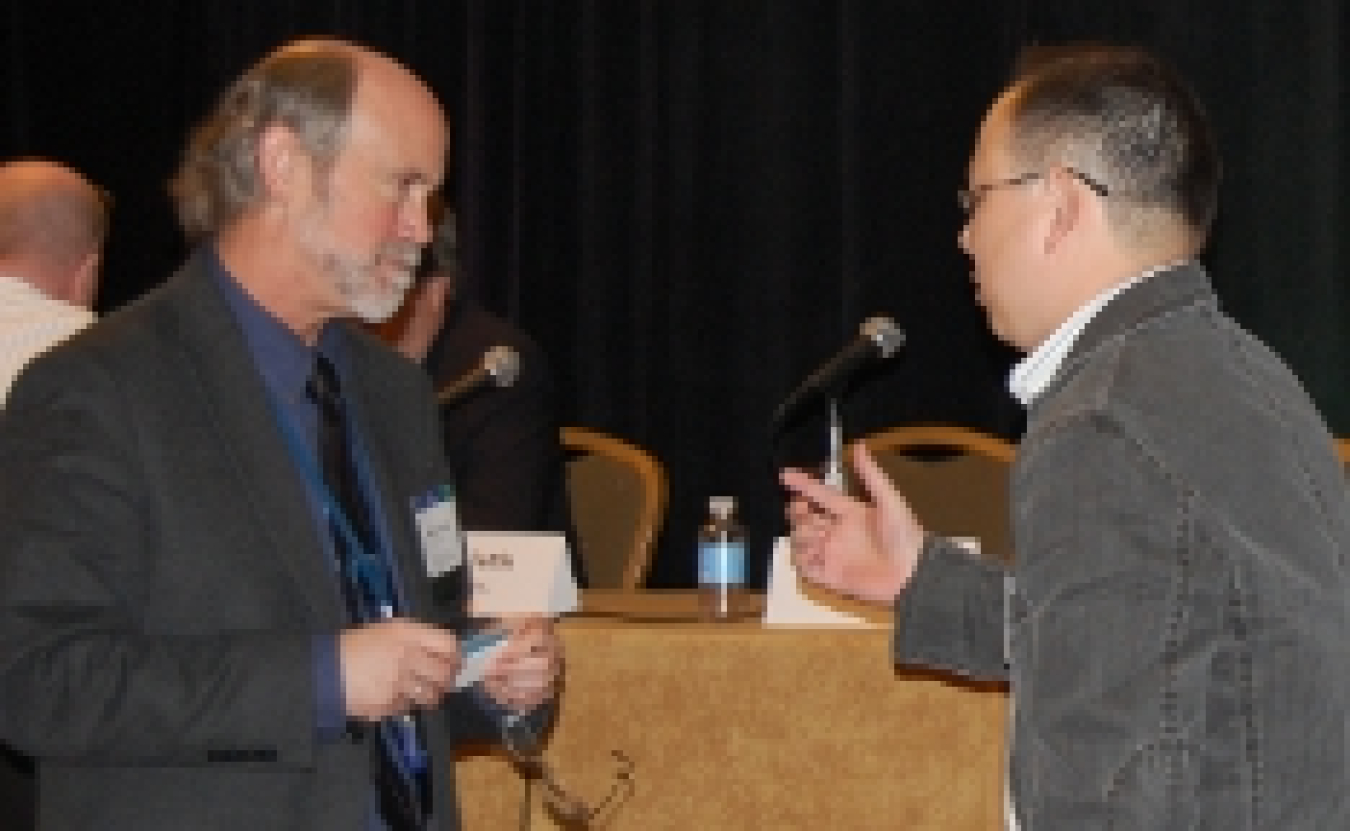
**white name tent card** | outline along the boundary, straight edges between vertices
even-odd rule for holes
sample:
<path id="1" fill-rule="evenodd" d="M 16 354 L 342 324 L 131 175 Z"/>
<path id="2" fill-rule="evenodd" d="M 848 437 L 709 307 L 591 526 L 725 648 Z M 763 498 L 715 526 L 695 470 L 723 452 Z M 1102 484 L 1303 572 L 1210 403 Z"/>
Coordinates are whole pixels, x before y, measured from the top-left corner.
<path id="1" fill-rule="evenodd" d="M 483 531 L 465 532 L 471 583 L 470 614 L 477 617 L 495 617 L 515 615 L 540 615 L 555 617 L 577 610 L 579 603 L 579 594 L 571 567 L 565 538 L 559 534 Z"/>

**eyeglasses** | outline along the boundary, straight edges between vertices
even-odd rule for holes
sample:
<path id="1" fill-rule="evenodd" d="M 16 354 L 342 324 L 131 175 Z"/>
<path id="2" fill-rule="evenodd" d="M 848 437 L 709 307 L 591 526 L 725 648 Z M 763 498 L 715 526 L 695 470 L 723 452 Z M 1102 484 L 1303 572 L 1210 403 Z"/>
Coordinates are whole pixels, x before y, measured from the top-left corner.
<path id="1" fill-rule="evenodd" d="M 1029 172 L 1017 176 L 971 186 L 957 191 L 957 201 L 963 215 L 968 219 L 975 212 L 988 194 L 994 190 L 1027 184 L 1041 179 L 1045 174 L 1041 172 Z M 1106 185 L 1072 167 L 1064 167 L 1065 171 L 1101 197 L 1109 196 L 1110 190 Z"/>
<path id="2" fill-rule="evenodd" d="M 518 765 L 527 777 L 539 779 L 544 786 L 544 805 L 566 828 L 592 828 L 623 804 L 633 793 L 635 786 L 632 761 L 621 751 L 615 750 L 610 753 L 619 766 L 614 776 L 614 782 L 603 799 L 591 806 L 562 786 L 550 767 L 543 758 L 536 739 L 523 720 L 516 720 L 502 727 L 503 744 L 513 762 Z"/>

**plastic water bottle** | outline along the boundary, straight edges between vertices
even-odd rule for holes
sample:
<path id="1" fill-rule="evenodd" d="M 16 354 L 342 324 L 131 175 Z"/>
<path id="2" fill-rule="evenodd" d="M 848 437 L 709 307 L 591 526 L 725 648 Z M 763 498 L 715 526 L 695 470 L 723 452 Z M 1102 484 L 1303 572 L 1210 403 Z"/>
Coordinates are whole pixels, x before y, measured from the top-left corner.
<path id="1" fill-rule="evenodd" d="M 700 592 L 700 610 L 704 618 L 710 620 L 724 620 L 734 616 L 738 599 L 745 586 L 745 539 L 744 530 L 736 518 L 734 497 L 714 496 L 709 499 L 709 511 L 707 519 L 700 529 L 698 539 L 698 576 Z"/>

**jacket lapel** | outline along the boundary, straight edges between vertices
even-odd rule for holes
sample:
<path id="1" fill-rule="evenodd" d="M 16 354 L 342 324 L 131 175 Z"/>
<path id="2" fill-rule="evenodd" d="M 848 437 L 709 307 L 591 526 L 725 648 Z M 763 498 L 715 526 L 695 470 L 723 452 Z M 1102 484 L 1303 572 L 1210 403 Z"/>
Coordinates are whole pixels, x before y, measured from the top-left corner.
<path id="1" fill-rule="evenodd" d="M 242 332 L 228 304 L 206 269 L 203 255 L 198 254 L 176 276 L 179 293 L 179 325 L 177 335 L 195 375 L 221 453 L 230 456 L 238 473 L 237 481 L 220 489 L 225 498 L 245 498 L 272 543 L 278 561 L 285 566 L 316 621 L 338 625 L 346 618 L 317 532 L 305 488 L 281 433 L 265 387 Z"/>

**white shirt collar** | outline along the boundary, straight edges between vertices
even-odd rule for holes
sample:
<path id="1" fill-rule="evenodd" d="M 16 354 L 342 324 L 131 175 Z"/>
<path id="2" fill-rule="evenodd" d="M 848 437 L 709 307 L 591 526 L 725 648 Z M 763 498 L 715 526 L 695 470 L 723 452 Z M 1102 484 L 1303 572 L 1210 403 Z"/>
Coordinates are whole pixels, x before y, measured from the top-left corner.
<path id="1" fill-rule="evenodd" d="M 1178 261 L 1150 268 L 1130 279 L 1117 284 L 1099 294 L 1075 312 L 1032 352 L 1014 367 L 1008 381 L 1010 392 L 1028 409 L 1046 389 L 1071 351 L 1074 344 L 1087 326 L 1108 303 L 1124 290 L 1143 281 L 1157 273 L 1178 267 L 1185 261 Z"/>

